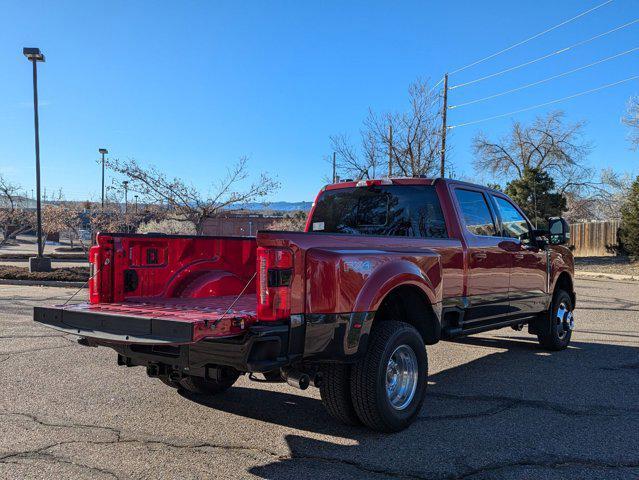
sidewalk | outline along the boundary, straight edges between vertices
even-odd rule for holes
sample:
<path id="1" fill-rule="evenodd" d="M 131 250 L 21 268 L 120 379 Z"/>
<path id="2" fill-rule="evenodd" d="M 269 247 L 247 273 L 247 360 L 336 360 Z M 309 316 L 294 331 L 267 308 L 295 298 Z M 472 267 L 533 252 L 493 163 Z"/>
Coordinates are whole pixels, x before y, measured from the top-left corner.
<path id="1" fill-rule="evenodd" d="M 639 276 L 617 274 L 598 272 L 583 271 L 575 270 L 575 278 L 588 279 L 608 279 L 622 281 L 639 281 Z"/>

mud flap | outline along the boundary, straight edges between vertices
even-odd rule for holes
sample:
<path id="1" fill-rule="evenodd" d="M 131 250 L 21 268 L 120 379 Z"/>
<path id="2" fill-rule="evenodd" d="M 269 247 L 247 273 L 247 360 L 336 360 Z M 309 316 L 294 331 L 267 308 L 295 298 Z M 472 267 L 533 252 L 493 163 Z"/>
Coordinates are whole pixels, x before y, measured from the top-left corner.
<path id="1" fill-rule="evenodd" d="M 550 334 L 551 326 L 550 317 L 550 311 L 544 311 L 539 314 L 533 319 L 528 323 L 528 333 L 538 335 L 546 335 Z"/>

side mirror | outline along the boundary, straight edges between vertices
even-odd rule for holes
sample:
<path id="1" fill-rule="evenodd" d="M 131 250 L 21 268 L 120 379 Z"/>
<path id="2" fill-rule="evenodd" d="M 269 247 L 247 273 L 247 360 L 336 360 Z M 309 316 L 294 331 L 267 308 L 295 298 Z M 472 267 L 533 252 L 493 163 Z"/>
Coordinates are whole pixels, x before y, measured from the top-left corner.
<path id="1" fill-rule="evenodd" d="M 549 244 L 554 245 L 563 245 L 569 242 L 570 238 L 570 230 L 569 225 L 566 220 L 561 217 L 552 217 L 548 219 Z"/>

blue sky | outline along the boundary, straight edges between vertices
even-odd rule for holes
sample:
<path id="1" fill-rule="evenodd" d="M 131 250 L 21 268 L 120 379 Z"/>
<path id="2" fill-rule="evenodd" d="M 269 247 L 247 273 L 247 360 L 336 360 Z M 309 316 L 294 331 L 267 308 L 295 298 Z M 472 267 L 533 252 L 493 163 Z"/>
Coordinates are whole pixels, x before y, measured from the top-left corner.
<path id="1" fill-rule="evenodd" d="M 329 135 L 346 131 L 355 138 L 369 107 L 380 111 L 404 108 L 408 83 L 419 77 L 437 80 L 444 73 L 485 56 L 603 2 L 599 0 L 459 1 L 447 2 L 406 1 L 394 2 L 237 2 L 123 2 L 1 2 L 0 37 L 0 172 L 30 191 L 34 184 L 33 116 L 30 66 L 20 52 L 24 46 L 40 46 L 48 60 L 39 67 L 42 174 L 47 191 L 62 189 L 68 199 L 99 198 L 98 147 L 106 146 L 114 157 L 131 157 L 186 179 L 204 191 L 241 155 L 249 155 L 251 171 L 267 171 L 279 178 L 283 187 L 272 199 L 292 201 L 312 200 L 331 167 L 322 159 L 330 153 Z M 596 168 L 608 166 L 637 174 L 638 153 L 630 151 L 621 117 L 628 96 L 639 93 L 638 80 L 515 117 L 523 122 L 556 107 L 564 110 L 571 121 L 588 120 L 586 134 L 595 147 L 589 161 Z M 519 109 L 639 74 L 639 51 L 569 76 L 501 98 L 450 111 L 449 122 L 455 124 Z M 616 0 L 593 13 L 451 78 L 451 85 L 489 74 L 598 34 L 639 17 L 639 0 Z M 566 53 L 479 84 L 451 91 L 450 104 L 485 96 L 549 76 L 639 46 L 639 23 Z M 452 130 L 450 158 L 457 172 L 472 177 L 470 140 L 480 129 L 493 138 L 504 134 L 511 120 L 507 118 Z"/>

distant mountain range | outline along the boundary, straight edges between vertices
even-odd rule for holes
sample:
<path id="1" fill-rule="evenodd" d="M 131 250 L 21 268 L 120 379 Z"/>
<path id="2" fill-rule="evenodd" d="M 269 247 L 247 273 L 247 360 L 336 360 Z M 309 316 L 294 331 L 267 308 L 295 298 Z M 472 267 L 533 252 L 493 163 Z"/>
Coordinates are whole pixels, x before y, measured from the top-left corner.
<path id="1" fill-rule="evenodd" d="M 227 210 L 242 210 L 259 212 L 260 211 L 269 211 L 288 212 L 301 210 L 308 212 L 312 206 L 312 202 L 300 201 L 302 202 L 294 202 L 277 201 L 268 203 L 260 203 L 256 202 L 230 205 Z M 24 197 L 16 197 L 16 203 L 20 208 L 36 209 L 36 204 L 35 200 Z M 6 208 L 9 204 L 5 197 L 0 196 L 0 208 Z M 54 204 L 60 202 L 43 201 L 43 204 Z M 69 201 L 72 203 L 83 204 L 85 201 Z"/>
<path id="2" fill-rule="evenodd" d="M 256 211 L 268 210 L 277 211 L 295 211 L 299 210 L 308 211 L 312 208 L 312 202 L 294 202 L 274 201 L 276 202 L 264 203 L 253 203 L 237 204 L 229 207 L 229 209 L 237 210 L 239 209 L 243 210 Z"/>

